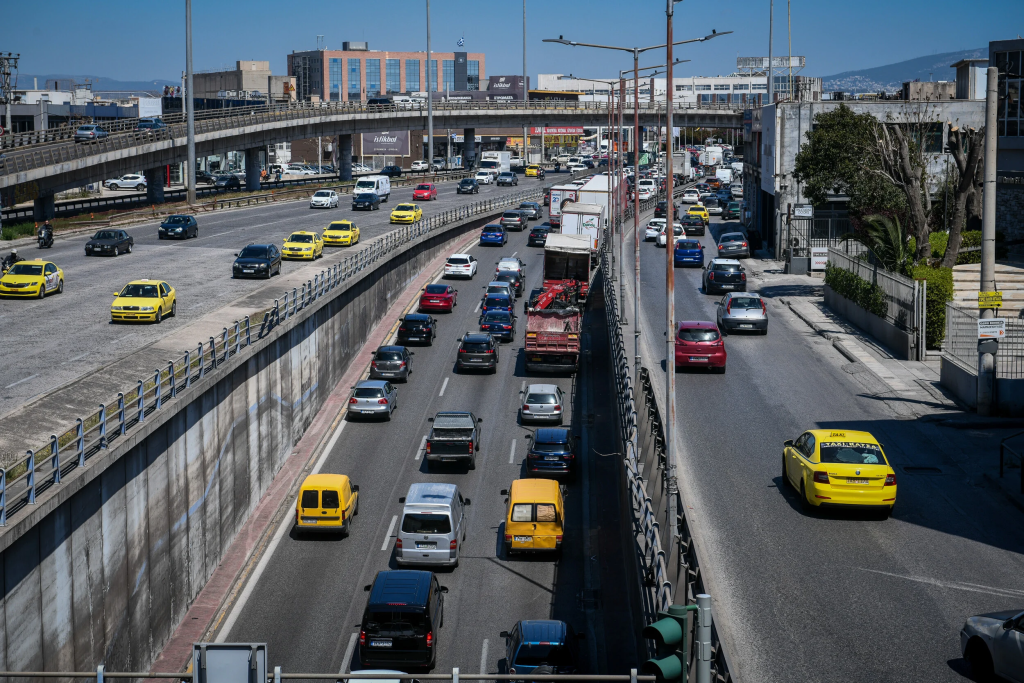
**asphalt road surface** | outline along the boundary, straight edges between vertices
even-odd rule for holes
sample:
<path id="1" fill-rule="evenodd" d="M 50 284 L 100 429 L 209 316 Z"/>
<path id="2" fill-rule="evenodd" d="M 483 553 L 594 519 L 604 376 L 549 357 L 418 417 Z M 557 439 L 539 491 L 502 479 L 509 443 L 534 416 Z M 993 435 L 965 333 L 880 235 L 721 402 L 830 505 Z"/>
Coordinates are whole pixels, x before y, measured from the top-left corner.
<path id="1" fill-rule="evenodd" d="M 126 228 L 135 239 L 134 253 L 115 257 L 85 257 L 84 248 L 88 235 L 58 237 L 52 249 L 37 249 L 34 245 L 18 249 L 22 258 L 51 260 L 64 270 L 65 286 L 63 294 L 47 296 L 44 300 L 0 299 L 0 328 L 4 342 L 4 361 L 0 366 L 0 415 L 6 414 L 42 394 L 122 358 L 265 286 L 277 292 L 284 287 L 277 278 L 271 281 L 231 279 L 231 266 L 236 252 L 249 243 L 282 242 L 292 231 L 306 229 L 322 231 L 331 220 L 350 219 L 362 229 L 362 243 L 390 230 L 389 213 L 397 203 L 411 199 L 413 187 L 396 188 L 379 211 L 352 211 L 346 196 L 338 209 L 310 209 L 307 200 L 214 212 L 198 216 L 200 237 L 184 241 L 157 240 L 157 221 Z M 108 309 L 115 291 L 131 280 L 143 278 L 167 280 L 178 292 L 177 319 L 169 318 L 159 325 L 112 325 Z M 438 200 L 420 203 L 426 217 L 467 203 L 551 184 L 551 180 L 522 179 L 517 187 L 482 186 L 477 195 L 457 195 L 455 183 L 438 183 Z M 286 275 L 304 269 L 311 276 L 351 251 L 348 247 L 327 247 L 324 259 L 314 263 L 285 261 L 282 272 Z M 125 383 L 135 382 L 136 375 L 125 377 Z M 225 324 L 249 312 L 236 313 Z M 191 348 L 199 339 L 189 339 L 186 344 Z M 116 365 L 107 371 L 117 373 Z"/>
<path id="2" fill-rule="evenodd" d="M 770 303 L 768 336 L 728 335 L 728 373 L 681 372 L 676 376 L 677 430 L 681 484 L 691 522 L 705 553 L 704 578 L 714 599 L 718 629 L 732 645 L 732 667 L 742 681 L 961 681 L 965 665 L 959 658 L 959 631 L 967 615 L 1002 609 L 1021 609 L 1024 604 L 1024 528 L 1020 512 L 998 494 L 974 485 L 949 455 L 972 451 L 971 431 L 903 417 L 893 408 L 898 399 L 860 364 L 851 364 L 776 301 Z M 781 443 L 811 428 L 866 429 L 879 439 L 897 473 L 898 500 L 891 520 L 846 513 L 804 513 L 793 489 L 781 490 Z M 645 329 L 643 355 L 662 396 L 664 391 L 665 251 L 651 243 L 641 244 L 642 312 Z M 700 269 L 675 269 L 676 320 L 715 320 L 714 302 L 721 297 L 700 292 Z M 739 229 L 735 222 L 722 224 L 715 218 L 703 242 L 710 259 L 717 235 Z M 767 285 L 762 293 L 784 297 L 790 287 Z M 906 467 L 935 467 L 929 474 L 914 474 Z"/>
<path id="3" fill-rule="evenodd" d="M 598 457 L 592 450 L 609 451 L 613 436 L 610 377 L 603 370 L 608 361 L 601 300 L 591 300 L 584 324 L 584 346 L 591 351 L 577 377 L 525 376 L 521 350 L 526 321 L 521 315 L 515 342 L 503 344 L 497 374 L 455 374 L 456 337 L 477 327 L 478 305 L 493 260 L 515 254 L 527 263 L 526 292 L 541 282 L 542 250 L 526 247 L 526 233 L 514 233 L 506 248 L 472 247 L 482 266 L 474 281 L 453 281 L 460 294 L 453 314 L 440 314 L 439 333 L 433 347 L 416 347 L 411 381 L 399 385 L 398 406 L 391 422 L 343 421 L 340 435 L 323 461 L 321 472 L 348 474 L 360 487 L 360 509 L 349 537 L 296 536 L 290 529 L 293 512 L 286 512 L 280 544 L 268 547 L 269 559 L 247 599 L 227 621 L 218 637 L 229 642 L 266 641 L 272 660 L 289 672 L 344 672 L 361 668 L 356 641 L 367 594 L 362 590 L 380 570 L 397 567 L 392 557 L 401 498 L 412 483 L 430 481 L 456 483 L 470 500 L 468 534 L 458 568 L 440 573 L 440 583 L 451 590 L 445 598 L 443 627 L 438 634 L 438 674 L 458 665 L 463 673 L 504 672 L 504 642 L 498 635 L 522 618 L 561 619 L 586 634 L 582 651 L 585 670 L 625 673 L 636 664 L 636 626 L 630 601 L 636 592 L 631 543 L 619 497 L 621 466 L 617 457 Z M 521 389 L 531 382 L 557 382 L 571 399 L 572 423 L 582 429 L 583 471 L 567 484 L 567 526 L 562 556 L 504 556 L 502 546 L 505 503 L 500 491 L 525 474 L 526 435 L 534 428 L 516 422 Z M 427 470 L 420 448 L 429 428 L 427 418 L 442 410 L 468 410 L 482 418 L 482 448 L 476 468 Z"/>

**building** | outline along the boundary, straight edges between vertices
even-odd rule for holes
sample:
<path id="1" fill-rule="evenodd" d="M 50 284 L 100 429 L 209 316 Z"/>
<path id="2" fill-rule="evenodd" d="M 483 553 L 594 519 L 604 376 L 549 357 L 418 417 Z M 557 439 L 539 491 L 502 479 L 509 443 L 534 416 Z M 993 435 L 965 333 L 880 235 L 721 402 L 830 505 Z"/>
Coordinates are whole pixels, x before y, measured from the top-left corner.
<path id="1" fill-rule="evenodd" d="M 33 89 L 18 89 L 12 91 L 11 119 L 11 133 L 23 133 L 44 130 L 65 125 L 75 125 L 79 123 L 116 121 L 121 119 L 163 115 L 161 98 L 151 96 L 147 93 L 94 93 L 89 84 L 75 84 L 67 79 L 46 81 L 46 89 L 38 89 L 34 78 Z M 6 119 L 6 105 L 0 105 L 0 123 Z"/>
<path id="2" fill-rule="evenodd" d="M 949 81 L 909 81 L 902 84 L 902 99 L 906 101 L 937 101 L 954 99 L 956 94 L 956 83 Z"/>
<path id="3" fill-rule="evenodd" d="M 726 76 L 703 77 L 698 76 L 673 79 L 674 89 L 673 98 L 674 102 L 713 104 L 734 104 L 740 107 L 759 106 L 767 97 L 767 76 L 745 75 L 739 73 Z M 607 100 L 610 87 L 617 98 L 620 91 L 618 78 L 579 79 L 561 74 L 538 74 L 538 90 L 546 91 L 579 93 L 578 98 L 584 101 Z M 637 94 L 642 101 L 666 101 L 667 78 L 645 78 L 641 77 Z M 627 98 L 632 99 L 634 95 L 633 79 L 626 77 L 625 82 L 625 93 Z M 818 89 L 820 94 L 820 78 Z"/>
<path id="4" fill-rule="evenodd" d="M 956 84 L 955 99 L 967 99 L 984 100 L 986 96 L 987 76 L 987 68 L 989 63 L 987 59 L 963 59 L 951 65 L 956 71 Z"/>
<path id="5" fill-rule="evenodd" d="M 341 50 L 294 51 L 287 56 L 288 75 L 295 78 L 297 99 L 304 101 L 356 101 L 374 97 L 398 94 L 410 94 L 427 91 L 426 51 L 406 52 L 369 50 L 367 43 L 346 42 Z M 431 80 L 435 91 L 478 91 L 485 76 L 485 57 L 483 53 L 452 52 L 432 52 Z"/>
<path id="6" fill-rule="evenodd" d="M 998 69 L 998 91 L 999 95 L 997 117 L 998 137 L 997 148 L 996 230 L 1003 232 L 1007 240 L 1024 239 L 1024 114 L 1020 109 L 1020 93 L 1024 78 L 1021 60 L 1024 55 L 1024 39 L 1019 39 L 989 42 L 989 63 Z"/>
<path id="7" fill-rule="evenodd" d="M 193 87 L 196 98 L 265 99 L 269 98 L 272 102 L 287 102 L 295 99 L 295 78 L 288 76 L 274 76 L 271 72 L 269 61 L 238 60 L 235 69 L 201 71 L 193 73 Z"/>

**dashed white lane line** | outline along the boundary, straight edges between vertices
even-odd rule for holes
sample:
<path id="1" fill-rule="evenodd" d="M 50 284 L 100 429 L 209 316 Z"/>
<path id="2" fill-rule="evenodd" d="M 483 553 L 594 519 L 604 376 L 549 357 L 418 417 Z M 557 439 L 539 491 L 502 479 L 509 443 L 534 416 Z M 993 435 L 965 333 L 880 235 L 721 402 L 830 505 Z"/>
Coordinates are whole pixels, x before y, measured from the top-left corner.
<path id="1" fill-rule="evenodd" d="M 512 254 L 512 257 L 516 257 L 518 253 L 517 251 Z"/>
<path id="2" fill-rule="evenodd" d="M 390 544 L 391 537 L 397 523 L 398 517 L 397 515 L 394 515 L 390 523 L 386 536 L 382 545 L 381 550 L 383 551 L 387 550 Z"/>
<path id="3" fill-rule="evenodd" d="M 424 453 L 426 445 L 427 436 L 425 434 L 421 440 L 420 444 L 415 455 L 414 460 L 418 461 Z"/>
<path id="4" fill-rule="evenodd" d="M 22 384 L 31 380 L 38 376 L 38 374 L 34 374 L 17 381 L 5 386 L 4 388 L 10 388 Z"/>
<path id="5" fill-rule="evenodd" d="M 340 674 L 349 673 L 349 668 L 354 654 L 355 646 L 359 633 L 352 633 L 350 636 L 349 642 L 346 649 L 341 668 L 339 672 Z"/>
<path id="6" fill-rule="evenodd" d="M 439 396 L 443 396 L 446 388 L 448 384 L 449 378 L 446 377 L 443 383 L 439 393 Z"/>
<path id="7" fill-rule="evenodd" d="M 480 309 L 482 304 L 482 301 L 479 301 L 474 310 L 474 314 L 475 313 L 479 312 Z"/>
<path id="8" fill-rule="evenodd" d="M 489 642 L 488 638 L 483 640 L 480 662 L 479 674 L 483 675 L 487 673 Z"/>
<path id="9" fill-rule="evenodd" d="M 516 446 L 516 439 L 512 439 L 510 453 L 509 465 L 514 463 Z"/>

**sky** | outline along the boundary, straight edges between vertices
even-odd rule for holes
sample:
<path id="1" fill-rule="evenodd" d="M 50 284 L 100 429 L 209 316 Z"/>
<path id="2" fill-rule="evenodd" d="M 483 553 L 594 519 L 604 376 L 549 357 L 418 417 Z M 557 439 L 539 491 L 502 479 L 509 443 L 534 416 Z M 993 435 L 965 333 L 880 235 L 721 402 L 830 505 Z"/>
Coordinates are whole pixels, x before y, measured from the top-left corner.
<path id="1" fill-rule="evenodd" d="M 990 40 L 1015 38 L 1024 28 L 1024 0 L 989 0 L 967 4 L 958 0 L 791 0 L 793 54 L 807 57 L 804 75 L 822 76 L 956 50 L 985 47 Z M 40 3 L 8 2 L 0 29 L 0 50 L 21 53 L 20 72 L 27 74 L 95 75 L 124 80 L 179 79 L 184 66 L 184 0 L 151 2 L 44 0 Z M 286 74 L 286 53 L 315 48 L 320 33 L 329 49 L 340 49 L 342 41 L 368 41 L 371 49 L 404 51 L 426 49 L 424 0 L 216 0 L 193 1 L 193 63 L 196 71 L 231 66 L 238 59 L 270 60 L 273 73 Z M 582 77 L 608 77 L 633 65 L 629 53 L 543 43 L 541 39 L 562 36 L 570 40 L 628 47 L 663 44 L 665 37 L 665 0 L 527 0 L 527 73 L 570 73 Z M 693 60 L 676 68 L 676 76 L 729 74 L 734 71 L 737 56 L 767 56 L 769 0 L 685 0 L 676 5 L 675 40 L 730 30 L 734 33 L 704 43 L 675 47 L 675 57 Z M 515 0 L 432 0 L 431 5 L 432 49 L 455 52 L 459 38 L 465 37 L 464 51 L 486 53 L 486 75 L 522 74 L 522 3 Z M 775 54 L 787 54 L 786 0 L 775 0 Z M 664 64 L 663 48 L 641 56 L 641 64 Z"/>

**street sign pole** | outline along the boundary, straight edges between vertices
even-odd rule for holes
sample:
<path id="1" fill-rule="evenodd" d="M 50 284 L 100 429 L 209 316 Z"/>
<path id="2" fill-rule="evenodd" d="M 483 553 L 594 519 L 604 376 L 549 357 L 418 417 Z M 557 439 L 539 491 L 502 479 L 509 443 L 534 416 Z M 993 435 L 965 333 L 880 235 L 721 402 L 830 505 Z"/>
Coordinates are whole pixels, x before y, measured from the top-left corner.
<path id="1" fill-rule="evenodd" d="M 995 292 L 995 227 L 997 128 L 997 91 L 998 69 L 991 65 L 987 70 L 988 83 L 987 87 L 984 170 L 983 187 L 983 211 L 980 277 L 980 292 Z M 977 411 L 980 416 L 988 416 L 994 412 L 995 356 L 991 353 L 983 352 L 979 345 L 977 397 Z M 995 318 L 995 308 L 981 308 L 980 319 Z"/>

